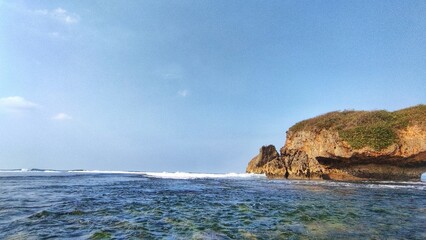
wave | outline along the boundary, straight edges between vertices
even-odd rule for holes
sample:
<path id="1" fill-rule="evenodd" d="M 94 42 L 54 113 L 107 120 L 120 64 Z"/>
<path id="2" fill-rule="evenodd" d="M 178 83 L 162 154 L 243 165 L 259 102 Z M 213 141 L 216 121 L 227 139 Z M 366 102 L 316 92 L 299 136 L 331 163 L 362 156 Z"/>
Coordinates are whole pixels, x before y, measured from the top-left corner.
<path id="1" fill-rule="evenodd" d="M 1 168 L 0 173 L 8 173 L 21 172 L 25 172 L 29 170 L 25 169 L 2 169 Z"/>
<path id="2" fill-rule="evenodd" d="M 21 169 L 0 169 L 0 173 L 19 173 L 36 172 L 53 173 L 60 173 L 63 172 L 59 170 L 45 169 L 39 169 L 35 168 L 31 169 L 23 168 Z"/>
<path id="3" fill-rule="evenodd" d="M 134 174 L 141 175 L 149 177 L 157 178 L 176 179 L 204 179 L 211 178 L 209 179 L 222 178 L 236 179 L 259 178 L 267 178 L 264 174 L 238 173 L 203 173 L 181 172 L 155 172 L 133 171 L 109 170 L 86 170 L 82 169 L 68 170 L 63 170 L 41 169 L 34 168 L 30 169 L 24 168 L 22 169 L 0 169 L 0 173 L 62 173 L 95 174 Z"/>
<path id="4" fill-rule="evenodd" d="M 175 179 L 198 179 L 215 178 L 213 179 L 222 178 L 236 179 L 257 178 L 265 178 L 267 177 L 263 174 L 239 173 L 227 173 L 223 174 L 211 173 L 199 173 L 179 172 L 144 172 L 144 175 L 146 175 L 150 177 L 162 178 Z"/>
<path id="5" fill-rule="evenodd" d="M 300 180 L 293 180 L 287 183 L 292 184 L 299 184 L 302 186 L 329 186 L 347 188 L 355 188 L 360 189 L 358 188 L 379 189 L 409 189 L 426 190 L 426 182 L 412 181 L 370 181 L 350 182 L 328 181 L 322 181 Z"/>
<path id="6" fill-rule="evenodd" d="M 225 173 L 221 174 L 215 173 L 202 173 L 180 172 L 153 172 L 131 171 L 121 171 L 99 170 L 70 170 L 69 173 L 105 174 L 138 174 L 156 178 L 179 179 L 188 179 L 223 178 L 237 178 L 241 179 L 246 178 L 266 178 L 265 174 L 259 174 L 237 173 Z"/>
<path id="7" fill-rule="evenodd" d="M 260 178 L 266 178 L 265 174 L 237 173 L 203 173 L 181 172 L 154 172 L 132 171 L 108 170 L 86 170 L 82 169 L 70 170 L 55 170 L 51 169 L 27 168 L 22 168 L 20 169 L 0 169 L 0 173 L 71 173 L 104 174 L 134 174 L 143 175 L 148 177 L 172 179 L 214 179 L 220 178 L 237 179 Z M 359 182 L 357 184 L 362 184 L 370 188 L 402 188 L 407 187 L 407 185 L 415 186 L 416 185 L 420 185 L 420 187 L 426 188 L 426 173 L 422 173 L 420 181 L 411 182 L 392 181 L 377 181 L 373 182 L 365 181 Z M 326 184 L 351 185 L 356 183 L 334 182 L 331 181 Z"/>
<path id="8" fill-rule="evenodd" d="M 143 172 L 137 171 L 123 171 L 105 170 L 69 170 L 68 173 L 78 173 L 97 174 L 143 174 Z"/>

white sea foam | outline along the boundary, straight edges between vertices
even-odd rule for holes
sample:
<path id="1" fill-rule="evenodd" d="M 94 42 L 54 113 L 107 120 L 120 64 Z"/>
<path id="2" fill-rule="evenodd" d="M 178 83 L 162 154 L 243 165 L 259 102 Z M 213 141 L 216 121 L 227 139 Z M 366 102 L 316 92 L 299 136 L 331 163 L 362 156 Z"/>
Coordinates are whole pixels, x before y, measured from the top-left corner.
<path id="1" fill-rule="evenodd" d="M 223 174 L 203 173 L 199 173 L 179 172 L 144 172 L 145 175 L 152 177 L 160 178 L 177 179 L 191 179 L 220 178 L 238 179 L 255 178 L 264 178 L 267 177 L 263 174 L 259 174 L 239 173 L 227 173 Z"/>
<path id="2" fill-rule="evenodd" d="M 179 172 L 152 172 L 130 171 L 120 171 L 98 170 L 70 170 L 69 173 L 76 173 L 99 174 L 139 174 L 157 178 L 180 179 L 191 179 L 214 178 L 236 178 L 240 179 L 247 178 L 265 178 L 265 175 L 261 174 L 236 173 L 226 173 L 222 174 L 212 173 L 201 173 Z"/>
<path id="3" fill-rule="evenodd" d="M 54 170 L 36 169 L 30 169 L 25 168 L 21 169 L 2 169 L 1 168 L 0 173 L 60 173 L 63 172 L 58 170 Z"/>
<path id="4" fill-rule="evenodd" d="M 2 173 L 17 173 L 20 172 L 18 173 L 22 172 L 26 172 L 19 169 L 10 169 L 12 170 L 7 169 L 3 169 L 1 170 L 0 171 Z"/>
<path id="5" fill-rule="evenodd" d="M 415 182 L 411 181 L 374 181 L 352 182 L 325 181 L 300 180 L 293 180 L 289 181 L 285 181 L 289 184 L 293 184 L 311 187 L 309 186 L 328 186 L 339 187 L 342 189 L 349 188 L 355 188 L 360 189 L 364 188 L 373 189 L 409 189 L 426 190 L 426 182 L 422 182 L 418 181 Z"/>
<path id="6" fill-rule="evenodd" d="M 105 170 L 70 170 L 66 172 L 73 173 L 84 173 L 91 174 L 95 173 L 104 174 L 143 174 L 143 172 L 133 171 L 123 171 Z"/>

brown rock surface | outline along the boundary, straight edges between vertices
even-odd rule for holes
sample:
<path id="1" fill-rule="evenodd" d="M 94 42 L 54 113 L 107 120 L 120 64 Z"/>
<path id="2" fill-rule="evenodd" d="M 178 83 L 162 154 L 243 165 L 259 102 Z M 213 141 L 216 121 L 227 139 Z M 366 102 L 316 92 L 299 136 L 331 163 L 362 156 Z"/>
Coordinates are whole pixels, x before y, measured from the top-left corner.
<path id="1" fill-rule="evenodd" d="M 272 144 L 267 146 L 262 146 L 259 151 L 259 154 L 252 159 L 249 163 L 245 172 L 261 174 L 265 174 L 270 177 L 285 177 L 286 170 L 284 162 L 282 161 L 276 148 Z"/>
<path id="2" fill-rule="evenodd" d="M 280 150 L 280 154 L 277 153 L 274 146 L 262 147 L 258 156 L 251 160 L 246 172 L 263 173 L 272 176 L 278 176 L 293 179 L 323 179 L 346 180 L 420 180 L 420 175 L 426 171 L 426 120 L 421 111 L 425 112 L 425 105 L 421 105 L 417 107 L 409 108 L 410 111 L 416 110 L 415 118 L 402 127 L 395 129 L 395 141 L 380 149 L 368 146 L 357 148 L 353 147 L 339 136 L 339 130 L 332 127 L 316 128 L 303 128 L 293 132 L 291 128 L 287 133 L 285 144 Z M 407 109 L 398 111 L 404 113 Z"/>
<path id="3" fill-rule="evenodd" d="M 319 178 L 341 180 L 369 179 L 386 180 L 419 180 L 422 172 L 426 172 L 426 130 L 422 129 L 417 126 L 413 126 L 399 132 L 398 133 L 400 141 L 381 150 L 377 150 L 367 147 L 360 149 L 354 149 L 350 147 L 348 143 L 340 139 L 338 133 L 326 130 L 318 132 L 288 132 L 285 146 L 281 150 L 281 157 L 286 164 L 289 178 L 297 179 L 304 178 Z"/>

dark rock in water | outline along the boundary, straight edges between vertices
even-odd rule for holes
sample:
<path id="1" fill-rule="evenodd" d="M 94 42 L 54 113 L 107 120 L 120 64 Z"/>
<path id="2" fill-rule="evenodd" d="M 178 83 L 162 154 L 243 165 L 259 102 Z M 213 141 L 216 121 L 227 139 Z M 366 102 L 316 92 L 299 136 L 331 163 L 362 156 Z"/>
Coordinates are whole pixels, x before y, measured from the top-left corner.
<path id="1" fill-rule="evenodd" d="M 368 112 L 364 111 L 353 111 L 333 112 L 300 122 L 289 129 L 284 146 L 280 150 L 280 155 L 273 146 L 262 147 L 258 156 L 252 159 L 247 168 L 247 172 L 254 173 L 264 173 L 269 176 L 278 177 L 285 177 L 291 179 L 322 179 L 345 180 L 415 180 L 419 181 L 422 173 L 426 171 L 426 104 L 393 112 L 379 111 Z"/>

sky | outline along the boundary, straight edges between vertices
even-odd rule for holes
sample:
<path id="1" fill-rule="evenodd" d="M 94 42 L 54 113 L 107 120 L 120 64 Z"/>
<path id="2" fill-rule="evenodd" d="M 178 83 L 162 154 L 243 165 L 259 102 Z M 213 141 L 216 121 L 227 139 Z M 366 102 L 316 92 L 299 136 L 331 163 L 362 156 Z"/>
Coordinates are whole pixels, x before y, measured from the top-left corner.
<path id="1" fill-rule="evenodd" d="M 348 109 L 363 110 L 385 109 L 391 111 L 426 102 L 426 1 L 384 0 L 380 1 L 286 0 L 270 1 L 235 0 L 151 1 L 78 1 L 0 0 L 0 169 L 25 168 L 205 172 L 213 173 L 243 172 L 250 159 L 255 156 L 262 145 L 273 144 L 279 148 L 284 145 L 286 130 L 299 121 L 331 111 Z"/>

